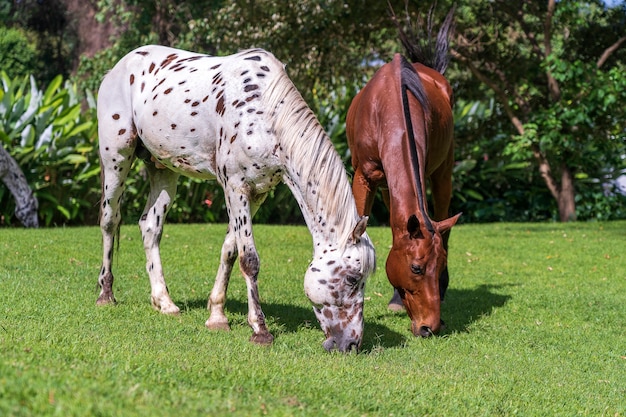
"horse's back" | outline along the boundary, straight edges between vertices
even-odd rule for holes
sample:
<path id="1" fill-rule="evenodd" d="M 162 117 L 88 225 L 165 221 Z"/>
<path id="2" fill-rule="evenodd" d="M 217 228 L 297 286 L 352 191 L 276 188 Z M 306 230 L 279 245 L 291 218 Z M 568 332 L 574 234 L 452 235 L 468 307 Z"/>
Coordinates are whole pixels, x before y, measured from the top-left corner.
<path id="1" fill-rule="evenodd" d="M 121 59 L 106 76 L 101 86 L 98 101 L 98 116 L 101 123 L 101 141 L 118 147 L 127 142 L 129 150 L 137 144 L 135 138 L 124 138 L 125 142 L 120 140 L 119 132 L 134 131 L 145 147 L 159 164 L 185 175 L 201 178 L 211 178 L 217 175 L 217 166 L 236 165 L 247 159 L 252 160 L 258 155 L 264 155 L 274 146 L 269 115 L 264 109 L 263 96 L 273 81 L 284 74 L 283 65 L 271 53 L 259 49 L 243 51 L 230 56 L 218 57 L 161 46 L 149 45 L 134 50 Z"/>
<path id="2" fill-rule="evenodd" d="M 393 145 L 388 141 L 401 140 L 406 129 L 401 94 L 401 74 L 399 68 L 399 54 L 392 61 L 383 65 L 361 91 L 354 98 L 347 115 L 347 130 L 348 142 L 352 152 L 352 161 L 355 168 L 360 164 L 373 165 L 384 157 L 381 155 Z M 452 89 L 444 76 L 435 70 L 419 63 L 414 63 L 413 66 L 426 93 L 427 103 L 422 104 L 412 94 L 408 95 L 412 125 L 414 129 L 420 129 L 424 125 L 426 133 L 417 137 L 427 151 L 427 165 L 430 171 L 440 165 L 449 155 L 453 140 Z"/>

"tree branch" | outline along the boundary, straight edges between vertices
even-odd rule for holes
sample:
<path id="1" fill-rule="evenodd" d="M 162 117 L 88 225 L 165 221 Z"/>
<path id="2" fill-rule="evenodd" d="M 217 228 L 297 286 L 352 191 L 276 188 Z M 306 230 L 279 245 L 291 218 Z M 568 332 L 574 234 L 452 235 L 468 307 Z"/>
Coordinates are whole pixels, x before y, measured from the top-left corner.
<path id="1" fill-rule="evenodd" d="M 617 41 L 612 45 L 604 51 L 598 60 L 596 65 L 598 69 L 607 61 L 611 54 L 617 50 L 626 40 L 626 36 L 623 36 Z"/>
<path id="2" fill-rule="evenodd" d="M 532 143 L 531 146 L 532 153 L 538 164 L 538 168 L 539 172 L 552 196 L 558 201 L 559 197 L 560 189 L 553 176 L 551 170 L 550 164 L 549 162 L 536 143 Z"/>
<path id="3" fill-rule="evenodd" d="M 548 7 L 544 24 L 544 44 L 545 56 L 548 57 L 552 51 L 551 39 L 552 21 L 556 5 L 556 0 L 548 0 Z M 560 89 L 558 83 L 549 70 L 546 70 L 546 75 L 548 83 L 548 87 L 551 97 L 554 102 L 558 102 L 561 96 Z"/>
<path id="4" fill-rule="evenodd" d="M 523 124 L 511 107 L 508 102 L 509 97 L 506 92 L 501 89 L 494 81 L 478 70 L 468 58 L 464 56 L 454 49 L 450 49 L 450 55 L 464 64 L 476 78 L 493 90 L 515 128 L 520 135 L 524 135 L 524 129 Z"/>
<path id="5" fill-rule="evenodd" d="M 517 131 L 519 135 L 523 135 L 525 130 L 522 122 L 509 104 L 509 95 L 497 85 L 494 81 L 478 70 L 474 64 L 466 57 L 461 54 L 456 50 L 452 48 L 450 51 L 451 56 L 464 64 L 476 78 L 493 90 L 498 100 L 503 107 L 505 112 Z M 559 198 L 560 189 L 553 176 L 551 170 L 550 163 L 540 149 L 538 143 L 531 143 L 531 149 L 533 156 L 537 162 L 539 172 L 551 194 L 555 199 Z"/>

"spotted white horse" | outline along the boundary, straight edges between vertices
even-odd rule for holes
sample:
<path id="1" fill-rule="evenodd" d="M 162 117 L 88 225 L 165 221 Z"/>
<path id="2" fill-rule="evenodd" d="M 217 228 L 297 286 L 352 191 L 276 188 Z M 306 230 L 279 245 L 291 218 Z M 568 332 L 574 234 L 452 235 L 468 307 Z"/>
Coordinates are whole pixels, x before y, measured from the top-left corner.
<path id="1" fill-rule="evenodd" d="M 37 200 L 29 186 L 23 173 L 18 164 L 2 146 L 0 146 L 0 178 L 10 191 L 15 199 L 15 214 L 18 220 L 26 227 L 38 227 L 38 213 L 37 215 L 38 204 Z"/>
<path id="2" fill-rule="evenodd" d="M 248 50 L 231 56 L 215 57 L 159 46 L 143 46 L 129 53 L 106 75 L 99 90 L 98 111 L 102 181 L 101 227 L 103 236 L 103 263 L 99 278 L 101 289 L 97 304 L 115 303 L 111 265 L 114 243 L 120 222 L 120 204 L 124 183 L 135 156 L 145 161 L 150 183 L 149 198 L 139 222 L 146 254 L 153 306 L 162 313 L 175 314 L 180 310 L 171 300 L 163 275 L 159 247 L 165 216 L 174 201 L 178 174 L 203 179 L 216 179 L 224 189 L 229 222 L 215 282 L 208 301 L 210 315 L 205 325 L 211 329 L 229 329 L 224 309 L 229 279 L 236 257 L 247 285 L 248 321 L 253 330 L 252 341 L 263 345 L 272 342 L 259 301 L 257 282 L 259 259 L 253 237 L 251 219 L 269 191 L 282 180 L 288 185 L 299 205 L 313 238 L 314 256 L 305 274 L 304 288 L 326 337 L 324 349 L 346 351 L 359 348 L 362 340 L 364 287 L 367 278 L 375 268 L 374 249 L 365 230 L 367 218 L 358 216 L 345 170 L 327 135 L 284 71 L 284 65 L 268 52 L 260 49 Z"/>

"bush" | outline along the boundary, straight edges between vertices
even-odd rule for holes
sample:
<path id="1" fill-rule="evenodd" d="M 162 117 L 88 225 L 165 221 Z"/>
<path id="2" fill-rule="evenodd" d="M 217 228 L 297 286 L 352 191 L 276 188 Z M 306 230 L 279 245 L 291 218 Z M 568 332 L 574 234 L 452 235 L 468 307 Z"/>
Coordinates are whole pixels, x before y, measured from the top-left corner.
<path id="1" fill-rule="evenodd" d="M 62 88 L 63 78 L 57 75 L 45 91 L 39 90 L 33 77 L 19 77 L 12 79 L 3 71 L 0 75 L 2 86 L 0 93 L 0 140 L 21 167 L 39 202 L 39 215 L 45 225 L 93 223 L 97 215 L 97 205 L 99 193 L 99 169 L 96 145 L 96 122 L 93 96 L 89 101 L 92 105 L 82 113 L 75 86 L 67 82 Z M 0 193 L 1 214 L 10 222 L 12 218 L 13 202 L 10 195 L 2 189 Z"/>
<path id="2" fill-rule="evenodd" d="M 25 31 L 14 28 L 0 27 L 0 55 L 2 58 L 2 69 L 7 72 L 9 77 L 13 77 L 24 76 L 32 73 L 36 73 L 38 68 L 37 49 L 34 43 L 30 41 Z"/>

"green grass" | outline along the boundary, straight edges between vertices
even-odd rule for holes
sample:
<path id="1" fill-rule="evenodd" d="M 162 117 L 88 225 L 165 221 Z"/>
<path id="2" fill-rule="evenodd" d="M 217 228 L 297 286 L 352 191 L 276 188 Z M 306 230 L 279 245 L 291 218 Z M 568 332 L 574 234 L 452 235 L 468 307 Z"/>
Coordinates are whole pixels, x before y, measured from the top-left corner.
<path id="1" fill-rule="evenodd" d="M 536 415 L 541 416 L 626 416 L 626 222 L 605 223 L 460 225 L 453 229 L 449 256 L 451 283 L 442 313 L 448 325 L 442 336 L 424 340 L 411 337 L 407 315 L 385 310 L 391 290 L 383 270 L 391 236 L 387 228 L 368 229 L 378 250 L 379 269 L 366 288 L 364 351 L 357 355 L 328 354 L 322 349 L 323 336 L 303 291 L 303 274 L 311 256 L 311 239 L 305 227 L 256 226 L 255 233 L 261 258 L 260 292 L 269 327 L 276 338 L 272 347 L 260 347 L 247 342 L 251 332 L 246 322 L 245 284 L 238 271 L 233 274 L 227 306 L 232 332 L 211 332 L 205 328 L 206 302 L 216 270 L 225 225 L 167 225 L 162 242 L 164 268 L 172 297 L 183 312 L 178 317 L 160 315 L 149 306 L 149 287 L 140 235 L 137 226 L 123 226 L 120 250 L 115 266 L 117 306 L 98 308 L 96 282 L 100 264 L 100 230 L 95 228 L 25 230 L 0 228 L 0 416 L 213 416 L 217 415 L 456 416 Z"/>

